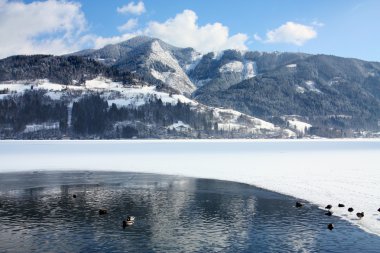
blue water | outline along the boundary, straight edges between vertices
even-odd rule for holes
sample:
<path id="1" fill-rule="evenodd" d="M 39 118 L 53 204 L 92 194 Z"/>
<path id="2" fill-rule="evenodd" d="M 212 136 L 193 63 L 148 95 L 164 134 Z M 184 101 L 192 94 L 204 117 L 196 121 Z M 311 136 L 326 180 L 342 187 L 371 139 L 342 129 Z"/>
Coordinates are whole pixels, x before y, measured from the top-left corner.
<path id="1" fill-rule="evenodd" d="M 91 172 L 52 172 L 6 173 L 0 175 L 0 252 L 380 252 L 380 237 L 365 232 L 347 222 L 335 217 L 326 217 L 323 211 L 308 203 L 302 208 L 294 208 L 296 199 L 243 184 L 222 181 L 147 174 L 107 172 Z M 128 215 L 136 216 L 136 221 L 131 227 L 122 228 L 122 221 Z M 98 212 L 99 208 L 107 208 L 108 214 L 99 216 Z M 335 229 L 331 231 L 327 229 L 327 223 L 334 223 Z"/>

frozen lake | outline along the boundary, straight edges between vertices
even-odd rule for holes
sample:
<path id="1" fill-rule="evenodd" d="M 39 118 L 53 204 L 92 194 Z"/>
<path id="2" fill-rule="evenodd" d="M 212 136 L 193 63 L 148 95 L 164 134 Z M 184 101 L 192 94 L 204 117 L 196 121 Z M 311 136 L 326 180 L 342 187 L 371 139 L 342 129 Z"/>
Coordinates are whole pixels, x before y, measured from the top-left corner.
<path id="1" fill-rule="evenodd" d="M 37 172 L 3 173 L 0 178 L 0 252 L 178 252 L 328 252 L 332 253 L 349 252 L 377 252 L 380 247 L 380 237 L 367 233 L 346 221 L 334 216 L 329 217 L 314 205 L 308 204 L 301 208 L 295 208 L 295 198 L 245 184 L 215 180 L 130 172 L 58 171 L 60 172 Z M 136 217 L 134 225 L 123 228 L 122 221 L 128 214 Z M 109 212 L 105 215 L 99 215 L 98 208 L 106 208 Z M 328 223 L 333 223 L 336 228 L 331 231 L 327 229 Z"/>
<path id="2" fill-rule="evenodd" d="M 139 141 L 0 141 L 1 172 L 48 170 L 96 170 L 142 172 L 226 180 L 246 183 L 295 197 L 315 204 L 322 208 L 328 204 L 333 205 L 333 214 L 359 226 L 369 232 L 380 235 L 380 213 L 376 211 L 380 206 L 380 140 L 270 140 L 266 141 L 244 140 L 199 140 L 190 140 Z M 365 217 L 357 220 L 355 213 L 364 211 Z M 348 206 L 356 210 L 350 215 L 347 211 Z M 337 208 L 338 203 L 344 203 L 346 208 Z"/>

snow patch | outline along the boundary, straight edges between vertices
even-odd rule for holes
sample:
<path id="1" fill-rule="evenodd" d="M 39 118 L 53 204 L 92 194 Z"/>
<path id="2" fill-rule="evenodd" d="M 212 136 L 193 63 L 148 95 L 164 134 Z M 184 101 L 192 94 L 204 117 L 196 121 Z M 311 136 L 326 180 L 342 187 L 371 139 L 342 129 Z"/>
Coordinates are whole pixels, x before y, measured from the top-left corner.
<path id="1" fill-rule="evenodd" d="M 186 65 L 185 68 L 186 73 L 190 72 L 191 70 L 195 69 L 195 68 L 199 63 L 201 60 L 203 56 L 204 55 L 197 52 L 193 51 L 191 55 L 191 63 Z"/>
<path id="2" fill-rule="evenodd" d="M 167 127 L 167 129 L 172 130 L 181 131 L 179 132 L 187 131 L 191 131 L 192 129 L 190 125 L 186 124 L 181 121 L 178 121 L 178 122 L 171 125 Z"/>
<path id="3" fill-rule="evenodd" d="M 295 87 L 297 93 L 303 93 L 307 90 L 306 89 L 302 87 L 297 85 L 296 88 Z"/>
<path id="4" fill-rule="evenodd" d="M 247 61 L 244 65 L 244 75 L 243 79 L 245 80 L 246 79 L 252 78 L 257 75 L 257 67 L 256 62 L 251 61 Z"/>
<path id="5" fill-rule="evenodd" d="M 50 91 L 45 94 L 45 95 L 49 97 L 53 100 L 60 100 L 62 96 L 62 92 L 56 91 Z"/>
<path id="6" fill-rule="evenodd" d="M 336 76 L 338 77 L 335 77 L 329 81 L 328 80 L 328 85 L 330 86 L 337 85 L 341 84 L 344 80 L 342 77 Z"/>
<path id="7" fill-rule="evenodd" d="M 225 64 L 219 68 L 219 72 L 222 73 L 237 73 L 242 74 L 241 79 L 241 80 L 245 80 L 254 77 L 257 73 L 257 67 L 255 62 L 251 61 L 245 61 L 244 63 L 240 61 L 232 61 L 230 62 Z"/>
<path id="8" fill-rule="evenodd" d="M 224 53 L 224 51 L 216 51 L 212 52 L 213 54 L 213 55 L 212 59 L 218 61 L 223 57 Z"/>
<path id="9" fill-rule="evenodd" d="M 221 73 L 230 72 L 243 72 L 244 68 L 244 66 L 242 62 L 238 61 L 232 61 L 228 63 L 219 68 L 219 72 Z"/>
<path id="10" fill-rule="evenodd" d="M 131 107 L 135 108 L 159 99 L 161 99 L 164 104 L 170 104 L 175 105 L 179 102 L 187 104 L 194 106 L 198 105 L 198 103 L 184 96 L 185 95 L 173 94 L 171 95 L 167 93 L 158 91 L 152 86 L 144 86 L 142 87 L 128 87 L 117 89 L 119 92 L 116 97 L 109 98 L 107 94 L 103 95 L 108 102 L 110 106 L 114 103 L 119 107 Z"/>
<path id="11" fill-rule="evenodd" d="M 288 68 L 296 68 L 297 66 L 297 64 L 289 64 L 285 66 Z"/>
<path id="12" fill-rule="evenodd" d="M 288 122 L 289 127 L 295 130 L 304 134 L 306 129 L 307 130 L 309 129 L 313 126 L 311 124 L 298 120 L 295 118 L 290 118 L 292 119 L 287 119 L 287 124 Z"/>
<path id="13" fill-rule="evenodd" d="M 105 78 L 101 76 L 100 76 L 96 78 L 91 80 L 86 80 L 85 84 L 85 88 L 90 89 L 108 89 L 112 87 L 110 86 L 115 86 L 113 82 L 109 79 Z"/>
<path id="14" fill-rule="evenodd" d="M 34 124 L 30 124 L 26 125 L 24 131 L 22 132 L 27 133 L 34 132 L 44 130 L 59 129 L 59 122 L 48 122 L 50 123 Z"/>
<path id="15" fill-rule="evenodd" d="M 203 79 L 196 81 L 196 85 L 197 87 L 201 87 L 205 85 L 211 81 L 213 80 L 210 78 L 206 78 L 208 79 Z"/>
<path id="16" fill-rule="evenodd" d="M 305 80 L 305 84 L 308 90 L 312 92 L 321 93 L 321 91 L 315 87 L 315 82 L 311 80 L 307 80 L 306 82 Z"/>
<path id="17" fill-rule="evenodd" d="M 241 113 L 237 111 L 231 109 L 217 108 L 213 108 L 213 115 L 218 121 L 218 129 L 229 130 L 233 130 L 244 129 L 248 132 L 254 133 L 258 133 L 260 131 L 275 131 L 280 129 L 276 127 L 273 124 L 257 118 L 247 115 Z"/>

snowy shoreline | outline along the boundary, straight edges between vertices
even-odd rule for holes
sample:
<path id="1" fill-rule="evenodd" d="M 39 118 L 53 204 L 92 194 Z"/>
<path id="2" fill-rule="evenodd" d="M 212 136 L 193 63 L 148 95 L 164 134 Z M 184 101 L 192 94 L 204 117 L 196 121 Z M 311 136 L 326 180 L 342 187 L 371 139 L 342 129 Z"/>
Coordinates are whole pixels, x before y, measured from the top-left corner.
<path id="1" fill-rule="evenodd" d="M 4 140 L 0 141 L 0 158 L 2 162 L 0 173 L 42 170 L 87 170 L 124 171 L 175 175 L 233 181 L 245 183 L 298 198 L 316 204 L 322 208 L 328 204 L 332 204 L 334 214 L 359 226 L 368 232 L 380 235 L 380 213 L 376 212 L 380 205 L 380 171 L 377 167 L 380 162 L 380 139 L 352 139 L 280 140 L 267 139 L 253 140 L 222 140 L 215 140 L 97 140 L 48 140 L 38 141 Z M 352 213 L 364 211 L 365 217 L 359 221 L 354 214 L 348 215 L 347 209 L 350 205 L 356 210 Z M 337 203 L 344 203 L 346 208 L 338 208 Z"/>
<path id="2" fill-rule="evenodd" d="M 100 142 L 104 142 L 139 143 L 164 142 L 164 143 L 187 142 L 221 142 L 225 143 L 236 142 L 240 143 L 241 142 L 275 142 L 273 143 L 280 142 L 380 142 L 380 138 L 308 138 L 292 139 L 286 138 L 282 139 L 270 138 L 264 138 L 246 139 L 248 138 L 241 139 L 237 138 L 229 139 L 170 139 L 150 139 L 146 138 L 144 139 L 66 139 L 58 140 L 54 139 L 38 140 L 16 139 L 8 139 L 0 140 L 0 144 L 7 142 Z"/>

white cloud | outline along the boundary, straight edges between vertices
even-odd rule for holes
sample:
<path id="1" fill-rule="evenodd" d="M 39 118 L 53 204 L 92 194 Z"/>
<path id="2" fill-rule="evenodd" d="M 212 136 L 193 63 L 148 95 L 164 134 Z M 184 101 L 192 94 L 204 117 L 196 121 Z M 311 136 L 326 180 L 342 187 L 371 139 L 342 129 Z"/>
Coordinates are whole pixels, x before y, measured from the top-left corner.
<path id="1" fill-rule="evenodd" d="M 195 12 L 187 10 L 164 22 L 150 22 L 142 30 L 134 30 L 138 24 L 138 19 L 131 19 L 123 25 L 117 28 L 124 34 L 111 37 L 104 37 L 87 33 L 87 23 L 79 3 L 55 0 L 48 0 L 41 2 L 24 3 L 16 1 L 0 0 L 0 58 L 18 54 L 53 54 L 57 55 L 76 51 L 86 48 L 99 48 L 109 44 L 115 44 L 129 39 L 137 35 L 145 35 L 159 38 L 178 47 L 192 47 L 201 52 L 218 51 L 231 48 L 236 49 L 247 49 L 248 35 L 240 33 L 230 35 L 228 27 L 218 22 L 209 24 L 200 25 L 196 22 L 198 18 Z M 131 6 L 139 6 L 140 2 L 135 5 L 132 1 Z"/>
<path id="2" fill-rule="evenodd" d="M 59 54 L 71 52 L 80 48 L 80 43 L 86 43 L 86 37 L 82 35 L 86 28 L 86 21 L 83 13 L 80 4 L 71 2 L 63 2 L 54 0 L 50 0 L 42 2 L 34 2 L 27 4 L 20 2 L 0 0 L 0 58 L 16 54 L 31 54 L 40 53 Z"/>
<path id="3" fill-rule="evenodd" d="M 147 27 L 143 32 L 146 35 L 159 38 L 164 41 L 179 47 L 192 47 L 199 51 L 204 52 L 217 51 L 230 48 L 239 49 L 247 49 L 246 42 L 249 37 L 245 34 L 240 33 L 230 36 L 229 35 L 229 28 L 219 23 L 207 24 L 203 26 L 200 26 L 196 23 L 198 18 L 195 12 L 188 10 L 184 10 L 183 12 L 178 14 L 173 18 L 162 23 L 156 22 L 150 22 Z"/>
<path id="4" fill-rule="evenodd" d="M 126 5 L 117 8 L 117 12 L 124 14 L 129 14 L 140 15 L 146 11 L 144 3 L 141 1 L 137 3 L 133 2 L 131 2 Z"/>
<path id="5" fill-rule="evenodd" d="M 118 30 L 122 32 L 124 31 L 128 31 L 134 29 L 138 24 L 138 19 L 136 18 L 132 18 L 130 19 L 124 24 L 118 27 Z"/>
<path id="6" fill-rule="evenodd" d="M 132 38 L 139 34 L 136 33 L 127 33 L 119 36 L 107 37 L 97 36 L 99 37 L 92 37 L 93 44 L 93 48 L 98 49 L 110 44 L 114 44 L 122 42 Z"/>
<path id="7" fill-rule="evenodd" d="M 312 26 L 317 27 L 322 27 L 326 25 L 324 23 L 317 20 L 314 20 L 311 24 Z"/>
<path id="8" fill-rule="evenodd" d="M 306 42 L 317 37 L 317 33 L 314 27 L 300 24 L 292 22 L 287 22 L 279 27 L 266 33 L 266 38 L 261 40 L 265 43 L 284 43 L 293 44 L 298 46 L 302 46 Z M 254 39 L 258 40 L 259 36 Z"/>
<path id="9" fill-rule="evenodd" d="M 247 48 L 246 43 L 248 39 L 248 35 L 240 33 L 230 36 L 228 27 L 224 26 L 220 23 L 208 24 L 200 27 L 197 23 L 197 17 L 196 13 L 190 10 L 184 10 L 183 12 L 178 14 L 174 17 L 162 23 L 156 22 L 150 22 L 144 29 L 108 38 L 104 37 L 99 37 L 95 39 L 95 48 L 99 48 L 109 44 L 118 43 L 138 35 L 145 35 L 157 38 L 175 46 L 182 47 L 191 47 L 199 51 L 204 53 L 212 51 L 220 51 L 226 49 L 237 49 L 246 50 Z"/>
<path id="10" fill-rule="evenodd" d="M 262 39 L 258 34 L 254 34 L 254 39 L 258 41 L 262 41 Z"/>

